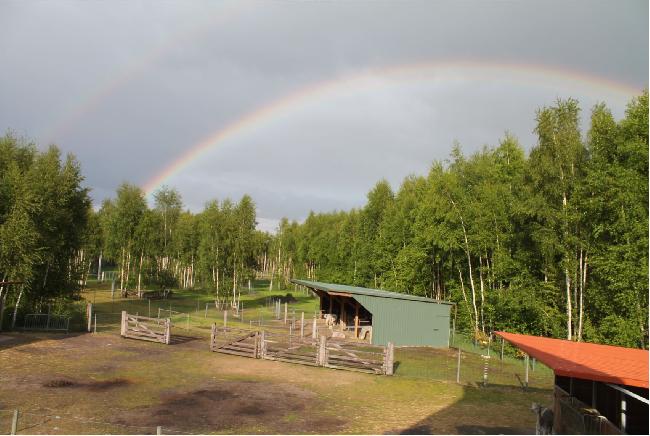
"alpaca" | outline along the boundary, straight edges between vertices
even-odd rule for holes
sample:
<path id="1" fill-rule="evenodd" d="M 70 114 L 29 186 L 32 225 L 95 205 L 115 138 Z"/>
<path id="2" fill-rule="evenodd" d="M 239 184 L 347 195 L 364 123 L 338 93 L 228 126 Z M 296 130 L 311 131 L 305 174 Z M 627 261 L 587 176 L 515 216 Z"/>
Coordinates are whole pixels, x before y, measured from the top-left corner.
<path id="1" fill-rule="evenodd" d="M 546 435 L 553 434 L 553 427 L 554 415 L 552 410 L 545 407 L 537 403 L 533 403 L 531 409 L 537 415 L 536 426 L 536 434 L 541 435 Z"/>

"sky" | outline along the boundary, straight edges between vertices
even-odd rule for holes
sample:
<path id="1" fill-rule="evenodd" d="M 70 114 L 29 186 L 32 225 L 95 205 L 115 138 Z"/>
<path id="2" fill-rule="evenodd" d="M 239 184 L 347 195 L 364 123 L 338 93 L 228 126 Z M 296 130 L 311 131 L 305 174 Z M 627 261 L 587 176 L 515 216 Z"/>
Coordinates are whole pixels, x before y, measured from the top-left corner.
<path id="1" fill-rule="evenodd" d="M 96 207 L 124 181 L 141 186 L 149 196 L 163 184 L 178 189 L 188 209 L 198 213 L 209 199 L 239 198 L 247 192 L 257 204 L 258 228 L 272 231 L 281 217 L 303 221 L 310 211 L 323 212 L 364 206 L 367 192 L 381 179 L 387 179 L 396 190 L 408 174 L 425 175 L 434 161 L 447 159 L 456 141 L 466 154 L 497 144 L 510 131 L 528 151 L 535 143 L 535 111 L 564 97 L 580 101 L 585 132 L 591 106 L 604 100 L 616 118 L 621 118 L 630 99 L 648 87 L 648 1 L 586 1 L 304 1 L 21 1 L 0 0 L 0 133 L 11 131 L 44 149 L 52 143 L 78 159 Z"/>

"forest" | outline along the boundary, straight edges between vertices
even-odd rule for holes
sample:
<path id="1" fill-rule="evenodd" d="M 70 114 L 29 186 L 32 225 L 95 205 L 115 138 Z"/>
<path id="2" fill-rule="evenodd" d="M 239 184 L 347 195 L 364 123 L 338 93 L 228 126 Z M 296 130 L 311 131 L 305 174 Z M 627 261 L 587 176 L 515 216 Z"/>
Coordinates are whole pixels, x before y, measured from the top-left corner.
<path id="1" fill-rule="evenodd" d="M 141 188 L 123 183 L 113 197 L 94 209 L 78 163 L 73 156 L 63 157 L 55 145 L 42 152 L 32 143 L 8 133 L 0 139 L 0 282 L 21 281 L 22 285 L 0 285 L 0 318 L 7 311 L 6 326 L 28 311 L 41 311 L 47 303 L 73 301 L 90 278 L 109 266 L 115 273 L 116 287 L 138 290 L 155 287 L 201 288 L 208 292 L 234 292 L 256 277 L 270 278 L 270 288 L 291 288 L 289 280 L 294 277 L 403 292 L 456 303 L 455 328 L 480 336 L 499 330 L 643 348 L 648 348 L 648 91 L 630 101 L 623 120 L 616 120 L 604 103 L 591 108 L 589 127 L 581 127 L 579 102 L 568 98 L 537 110 L 535 133 L 538 139 L 528 152 L 512 135 L 506 134 L 499 144 L 465 156 L 459 144 L 454 144 L 448 160 L 433 162 L 427 176 L 407 176 L 396 191 L 383 179 L 368 192 L 366 204 L 358 209 L 310 214 L 303 223 L 282 218 L 276 235 L 256 230 L 256 211 L 253 199 L 246 195 L 237 203 L 227 199 L 208 201 L 201 212 L 193 213 L 184 208 L 179 192 L 166 186 L 155 192 L 151 208 Z"/>

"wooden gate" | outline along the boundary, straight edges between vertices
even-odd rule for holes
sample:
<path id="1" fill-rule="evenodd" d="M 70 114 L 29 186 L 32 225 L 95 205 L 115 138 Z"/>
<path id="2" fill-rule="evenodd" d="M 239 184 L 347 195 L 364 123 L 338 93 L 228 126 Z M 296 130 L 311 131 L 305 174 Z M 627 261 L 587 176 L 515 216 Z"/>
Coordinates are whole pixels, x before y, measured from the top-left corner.
<path id="1" fill-rule="evenodd" d="M 126 311 L 122 311 L 121 332 L 121 337 L 143 340 L 168 344 L 170 343 L 170 338 L 171 322 L 169 318 L 165 319 L 153 318 L 133 315 L 129 315 Z"/>
<path id="2" fill-rule="evenodd" d="M 254 331 L 228 327 L 218 327 L 213 323 L 210 342 L 210 350 L 221 353 L 238 355 L 248 357 L 257 358 L 259 346 L 259 331 Z"/>
<path id="3" fill-rule="evenodd" d="M 261 359 L 284 361 L 284 362 L 295 363 L 314 366 L 319 366 L 318 343 L 310 338 L 306 338 L 294 335 L 289 335 L 285 333 L 280 333 L 261 331 L 260 354 Z"/>

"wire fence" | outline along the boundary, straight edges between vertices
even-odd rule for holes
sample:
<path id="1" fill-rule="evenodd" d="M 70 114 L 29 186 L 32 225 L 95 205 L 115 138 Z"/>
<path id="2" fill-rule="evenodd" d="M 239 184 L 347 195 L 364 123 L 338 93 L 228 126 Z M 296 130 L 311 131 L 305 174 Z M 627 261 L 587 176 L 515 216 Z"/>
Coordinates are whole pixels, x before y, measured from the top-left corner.
<path id="1" fill-rule="evenodd" d="M 67 413 L 58 412 L 48 408 L 41 407 L 36 411 L 21 409 L 0 409 L 0 434 L 109 434 L 201 434 L 199 433 L 190 433 L 183 429 L 158 426 L 138 426 L 85 417 Z"/>
<path id="2" fill-rule="evenodd" d="M 456 333 L 455 338 L 455 347 L 440 349 L 424 347 L 404 347 L 395 349 L 395 375 L 399 376 L 421 378 L 479 386 L 505 386 L 535 389 L 549 389 L 553 386 L 554 376 L 553 371 L 544 365 L 517 352 L 506 343 L 500 341 L 482 346 L 472 342 L 467 336 Z"/>

